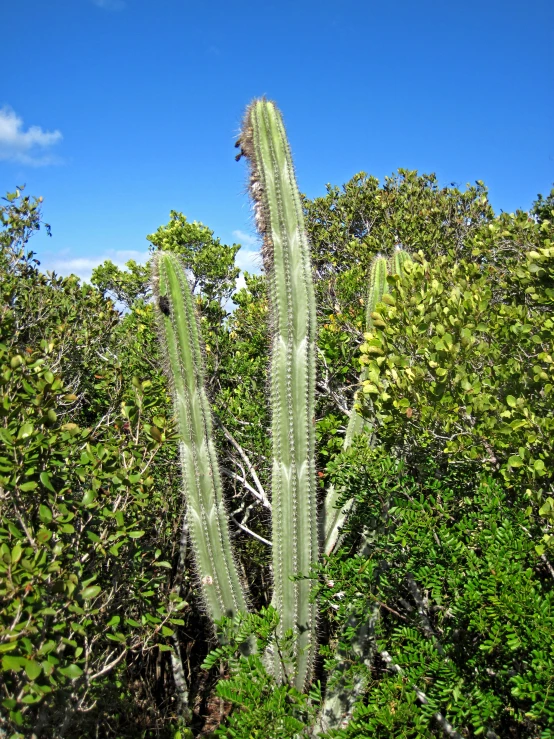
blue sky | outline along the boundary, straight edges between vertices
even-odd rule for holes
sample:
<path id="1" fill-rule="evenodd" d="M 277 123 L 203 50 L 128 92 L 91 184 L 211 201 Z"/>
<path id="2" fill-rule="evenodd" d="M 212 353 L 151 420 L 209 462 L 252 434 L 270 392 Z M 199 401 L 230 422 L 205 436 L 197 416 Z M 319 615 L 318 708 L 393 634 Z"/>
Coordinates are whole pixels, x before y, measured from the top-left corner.
<path id="1" fill-rule="evenodd" d="M 43 195 L 45 219 L 52 224 L 53 238 L 40 235 L 31 242 L 45 268 L 87 276 L 94 265 L 108 257 L 121 265 L 126 259 L 146 257 L 146 235 L 168 220 L 170 208 L 209 225 L 225 242 L 242 242 L 240 263 L 251 270 L 256 264 L 257 244 L 245 190 L 246 166 L 234 161 L 234 143 L 245 104 L 262 93 L 276 100 L 283 111 L 296 164 L 299 187 L 311 197 L 324 193 L 325 183 L 342 184 L 360 169 L 382 178 L 400 167 L 436 172 L 441 184 L 486 181 L 494 208 L 508 211 L 528 207 L 538 192 L 548 193 L 554 178 L 554 3 L 550 0 L 441 0 L 242 1 L 130 0 L 23 0 L 1 4 L 0 189 L 4 191 L 26 182 L 28 194 Z"/>

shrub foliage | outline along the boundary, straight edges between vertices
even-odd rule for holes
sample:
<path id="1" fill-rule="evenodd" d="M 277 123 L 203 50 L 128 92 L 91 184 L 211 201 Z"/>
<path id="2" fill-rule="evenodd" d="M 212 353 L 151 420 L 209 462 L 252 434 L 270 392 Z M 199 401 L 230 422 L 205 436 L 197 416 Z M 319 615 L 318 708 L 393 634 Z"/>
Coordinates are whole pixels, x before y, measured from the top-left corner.
<path id="1" fill-rule="evenodd" d="M 339 505 L 353 505 L 339 551 L 299 577 L 309 577 L 320 606 L 320 655 L 312 687 L 304 693 L 271 677 L 261 656 L 267 643 L 287 654 L 292 634 L 280 635 L 267 577 L 269 525 L 267 508 L 259 502 L 270 480 L 266 373 L 269 349 L 265 276 L 245 275 L 244 288 L 234 292 L 238 245 L 226 246 L 206 227 L 172 210 L 169 223 L 148 236 L 152 249 L 178 252 L 191 275 L 206 352 L 208 385 L 239 567 L 260 613 L 222 621 L 223 643 L 217 646 L 203 612 L 182 530 L 183 508 L 178 485 L 177 436 L 156 340 L 148 268 L 131 262 L 125 271 L 108 262 L 96 269 L 91 285 L 42 271 L 27 241 L 43 224 L 40 204 L 17 189 L 0 206 L 0 732 L 12 737 L 185 737 L 210 732 L 232 738 L 311 736 L 321 702 L 335 680 L 364 681 L 350 725 L 327 732 L 333 737 L 554 737 L 554 669 L 553 316 L 554 288 L 553 195 L 538 199 L 530 211 L 494 216 L 484 185 L 439 188 L 435 177 L 402 170 L 382 184 L 364 174 L 304 205 L 315 273 L 319 323 L 316 431 L 321 494 L 332 484 L 341 496 Z M 389 290 L 372 316 L 373 328 L 364 335 L 367 277 L 372 259 L 400 244 L 413 257 L 403 274 L 389 277 Z M 371 659 L 344 666 L 357 627 L 372 620 Z M 343 438 L 352 402 L 367 421 L 366 432 L 343 452 Z M 258 652 L 245 657 L 237 647 L 247 639 L 258 640 Z"/>

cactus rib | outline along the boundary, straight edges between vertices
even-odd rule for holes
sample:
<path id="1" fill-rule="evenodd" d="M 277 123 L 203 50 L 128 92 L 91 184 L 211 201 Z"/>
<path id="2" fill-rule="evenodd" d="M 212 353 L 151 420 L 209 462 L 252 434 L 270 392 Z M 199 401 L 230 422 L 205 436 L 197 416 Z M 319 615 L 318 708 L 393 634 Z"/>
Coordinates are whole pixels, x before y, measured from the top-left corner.
<path id="1" fill-rule="evenodd" d="M 316 646 L 316 604 L 310 601 L 310 583 L 307 579 L 292 581 L 292 577 L 301 573 L 307 576 L 318 557 L 318 546 L 314 440 L 316 311 L 308 242 L 305 231 L 301 201 L 297 186 L 289 147 L 281 115 L 274 103 L 256 99 L 247 109 L 240 141 L 242 152 L 249 159 L 251 167 L 250 189 L 253 200 L 257 226 L 264 239 L 263 251 L 264 265 L 268 278 L 272 325 L 271 376 L 270 380 L 273 448 L 272 484 L 274 605 L 280 616 L 278 634 L 281 638 L 290 629 L 294 634 L 295 685 L 301 690 L 310 679 Z M 274 674 L 280 682 L 291 679 L 276 653 L 272 658 Z"/>
<path id="2" fill-rule="evenodd" d="M 200 332 L 195 310 L 193 297 L 185 271 L 177 256 L 171 253 L 160 251 L 155 254 L 152 263 L 154 292 L 157 298 L 157 318 L 161 341 L 167 360 L 167 373 L 171 384 L 175 413 L 179 429 L 183 489 L 186 506 L 186 517 L 201 593 L 209 615 L 213 621 L 248 609 L 232 550 L 220 476 L 212 433 L 212 417 L 204 386 L 204 363 L 202 354 Z"/>

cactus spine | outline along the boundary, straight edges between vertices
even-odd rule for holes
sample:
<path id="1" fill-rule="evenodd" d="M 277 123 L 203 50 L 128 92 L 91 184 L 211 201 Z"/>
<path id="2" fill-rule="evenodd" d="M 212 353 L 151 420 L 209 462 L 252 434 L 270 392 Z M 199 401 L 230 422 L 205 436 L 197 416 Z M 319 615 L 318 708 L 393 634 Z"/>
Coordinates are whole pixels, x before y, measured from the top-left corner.
<path id="1" fill-rule="evenodd" d="M 152 265 L 154 292 L 157 298 L 157 315 L 160 337 L 165 353 L 179 431 L 183 490 L 186 503 L 186 518 L 200 586 L 204 602 L 212 621 L 247 610 L 247 605 L 232 551 L 220 476 L 212 434 L 212 422 L 210 409 L 204 386 L 204 365 L 200 342 L 200 334 L 192 294 L 185 271 L 177 256 L 171 253 L 160 251 L 155 254 Z"/>
<path id="2" fill-rule="evenodd" d="M 310 601 L 310 580 L 291 581 L 292 577 L 300 573 L 307 575 L 318 557 L 318 539 L 314 443 L 316 311 L 308 242 L 304 227 L 302 205 L 296 182 L 290 151 L 281 115 L 274 103 L 261 99 L 253 102 L 247 110 L 240 139 L 241 151 L 249 160 L 251 168 L 250 189 L 253 200 L 257 226 L 263 238 L 264 267 L 268 277 L 272 330 L 270 381 L 273 450 L 272 481 L 273 574 L 274 580 L 273 603 L 280 616 L 279 637 L 291 629 L 294 635 L 295 684 L 301 690 L 310 679 L 316 646 L 316 605 Z M 276 652 L 272 657 L 274 674 L 281 681 L 292 679 Z"/>
<path id="3" fill-rule="evenodd" d="M 352 505 L 351 501 L 342 509 L 336 507 L 339 499 L 339 494 L 333 486 L 329 486 L 325 500 L 324 527 L 324 551 L 328 556 L 335 548 L 341 531 Z M 377 255 L 371 264 L 366 310 L 366 331 L 370 331 L 373 326 L 372 315 L 375 311 L 377 305 L 388 290 L 387 275 L 387 261 L 385 257 Z M 360 434 L 366 425 L 366 420 L 356 411 L 355 406 L 352 407 L 343 445 L 344 450 L 348 449 L 354 438 Z M 367 377 L 367 372 L 364 368 L 360 376 L 360 386 Z"/>

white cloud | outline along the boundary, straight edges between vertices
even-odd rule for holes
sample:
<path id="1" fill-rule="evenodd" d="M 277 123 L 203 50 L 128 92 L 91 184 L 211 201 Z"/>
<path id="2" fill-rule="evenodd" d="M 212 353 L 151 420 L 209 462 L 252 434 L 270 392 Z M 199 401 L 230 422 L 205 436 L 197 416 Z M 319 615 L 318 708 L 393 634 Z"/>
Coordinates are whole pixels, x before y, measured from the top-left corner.
<path id="1" fill-rule="evenodd" d="M 249 250 L 241 248 L 235 257 L 236 265 L 243 271 L 247 271 L 250 273 L 257 273 L 261 271 L 262 265 L 262 258 L 259 251 Z"/>
<path id="2" fill-rule="evenodd" d="M 24 130 L 23 121 L 10 106 L 0 107 L 0 160 L 10 160 L 35 166 L 57 163 L 57 158 L 49 154 L 42 153 L 59 142 L 62 138 L 62 133 L 58 130 L 50 132 L 44 131 L 38 126 L 32 126 Z"/>
<path id="3" fill-rule="evenodd" d="M 123 10 L 126 6 L 125 0 L 92 0 L 93 4 L 101 8 L 108 10 L 114 11 L 118 11 Z"/>
<path id="4" fill-rule="evenodd" d="M 66 276 L 73 274 L 79 277 L 81 280 L 89 282 L 92 275 L 93 269 L 109 259 L 119 268 L 123 269 L 127 261 L 133 260 L 144 265 L 148 261 L 150 254 L 146 251 L 124 250 L 110 250 L 108 253 L 94 257 L 78 257 L 61 259 L 59 254 L 54 257 L 46 256 L 40 260 L 42 269 L 55 272 L 59 275 Z"/>
<path id="5" fill-rule="evenodd" d="M 244 231 L 238 230 L 233 230 L 232 235 L 244 246 L 251 247 L 255 246 L 259 246 L 260 240 L 257 236 L 250 234 L 245 233 Z"/>
<path id="6" fill-rule="evenodd" d="M 248 234 L 240 230 L 236 230 L 231 233 L 237 240 L 242 245 L 236 256 L 236 265 L 243 271 L 247 271 L 250 273 L 260 273 L 262 266 L 262 258 L 260 252 L 260 239 L 256 236 Z M 242 274 L 237 281 L 237 289 L 246 286 Z"/>

